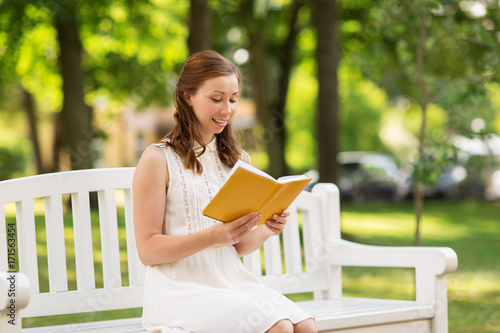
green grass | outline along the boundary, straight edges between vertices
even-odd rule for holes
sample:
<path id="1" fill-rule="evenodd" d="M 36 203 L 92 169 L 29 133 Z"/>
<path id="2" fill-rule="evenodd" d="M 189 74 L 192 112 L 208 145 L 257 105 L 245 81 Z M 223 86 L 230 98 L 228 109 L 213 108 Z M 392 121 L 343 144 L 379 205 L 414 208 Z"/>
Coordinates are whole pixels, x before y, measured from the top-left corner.
<path id="1" fill-rule="evenodd" d="M 449 318 L 449 331 L 454 333 L 489 332 L 500 332 L 500 207 L 498 203 L 473 201 L 459 202 L 430 201 L 425 204 L 423 218 L 421 224 L 423 246 L 444 246 L 453 248 L 457 252 L 459 264 L 456 272 L 448 276 Z M 411 203 L 405 203 L 400 205 L 383 204 L 357 205 L 344 205 L 342 211 L 342 230 L 348 238 L 360 243 L 391 246 L 412 246 L 415 227 L 415 220 Z M 381 270 L 349 269 L 344 275 L 344 294 L 351 296 L 375 296 L 393 298 L 414 298 L 414 291 L 411 287 L 400 289 L 403 280 L 413 282 L 411 272 L 390 271 L 384 276 L 380 276 Z M 370 286 L 377 286 L 377 291 L 373 291 Z"/>
<path id="2" fill-rule="evenodd" d="M 500 204 L 489 202 L 458 202 L 430 201 L 425 203 L 421 228 L 423 246 L 444 246 L 453 248 L 458 254 L 459 264 L 457 271 L 448 277 L 449 325 L 451 333 L 492 332 L 500 332 Z M 361 243 L 388 246 L 412 246 L 415 226 L 412 203 L 407 202 L 397 205 L 388 203 L 356 205 L 346 203 L 342 207 L 342 230 L 345 238 Z M 397 299 L 414 299 L 414 280 L 413 271 L 409 269 L 394 269 L 346 267 L 343 270 L 343 292 L 345 296 L 388 298 Z M 23 327 L 41 326 L 95 320 L 101 320 L 141 315 L 141 309 L 133 309 L 125 311 L 113 311 L 46 318 L 23 318 Z M 45 241 L 45 234 L 43 217 L 37 217 L 37 240 L 42 251 L 39 256 L 40 267 L 46 267 L 46 257 L 42 249 Z M 65 236 L 67 244 L 68 268 L 74 270 L 74 259 L 72 234 L 69 230 L 71 223 L 68 218 L 65 222 L 68 231 Z M 102 269 L 100 265 L 100 245 L 97 241 L 94 245 L 95 266 L 97 286 L 102 285 Z M 41 290 L 48 290 L 47 275 L 46 270 L 41 270 Z M 94 240 L 99 238 L 98 217 L 93 217 Z M 295 300 L 311 298 L 310 294 L 288 295 Z M 123 231 L 120 235 L 120 247 L 125 246 L 125 236 Z M 74 275 L 69 282 L 70 289 L 76 288 Z M 127 284 L 126 271 L 122 277 Z"/>

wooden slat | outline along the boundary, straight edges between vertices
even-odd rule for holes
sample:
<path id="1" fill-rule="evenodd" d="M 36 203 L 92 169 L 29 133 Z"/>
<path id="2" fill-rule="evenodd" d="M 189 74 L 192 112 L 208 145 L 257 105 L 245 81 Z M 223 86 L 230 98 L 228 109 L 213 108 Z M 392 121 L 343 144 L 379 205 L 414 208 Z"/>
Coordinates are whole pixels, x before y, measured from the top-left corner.
<path id="1" fill-rule="evenodd" d="M 20 201 L 27 199 L 41 198 L 57 194 L 65 194 L 77 192 L 89 192 L 107 189 L 118 189 L 131 188 L 132 179 L 135 168 L 103 168 L 101 169 L 77 170 L 32 176 L 9 180 L 0 182 L 0 204 L 3 204 Z"/>
<path id="2" fill-rule="evenodd" d="M 70 332 L 87 333 L 139 333 L 146 332 L 142 324 L 142 317 L 132 318 L 110 320 L 94 322 L 72 324 L 66 325 L 49 326 L 45 327 L 23 329 L 22 332 L 29 333 L 66 333 Z"/>
<path id="3" fill-rule="evenodd" d="M 36 230 L 35 225 L 33 200 L 23 200 L 15 203 L 16 207 L 17 234 L 18 240 L 19 266 L 20 271 L 24 273 L 29 278 L 31 289 L 31 293 L 39 293 L 39 286 L 38 267 L 36 247 L 36 238 L 35 234 Z"/>
<path id="4" fill-rule="evenodd" d="M 267 286 L 283 294 L 290 294 L 295 293 L 310 292 L 318 288 L 327 284 L 327 276 L 321 272 L 315 272 L 313 273 L 304 273 L 260 276 L 259 279 Z"/>
<path id="5" fill-rule="evenodd" d="M 278 236 L 273 236 L 268 239 L 264 244 L 264 255 L 265 259 L 266 275 L 272 274 L 270 275 L 282 274 L 283 272 L 281 256 L 280 242 Z"/>
<path id="6" fill-rule="evenodd" d="M 312 221 L 321 221 L 320 208 L 318 205 L 317 209 L 311 209 L 308 213 L 309 222 L 307 227 L 308 231 L 309 242 L 311 245 L 312 253 L 308 253 L 308 256 L 306 256 L 306 269 L 308 272 L 313 271 L 325 271 L 326 269 L 325 260 L 326 262 L 325 243 L 325 236 L 323 232 L 321 223 L 312 223 Z"/>
<path id="7" fill-rule="evenodd" d="M 0 205 L 0 272 L 6 272 L 8 271 L 7 248 L 7 238 L 6 229 L 7 231 L 6 225 L 5 210 L 4 205 Z"/>
<path id="8" fill-rule="evenodd" d="M 310 206 L 307 213 L 303 214 L 304 218 L 303 224 L 304 236 L 304 248 L 305 256 L 306 272 L 310 273 L 315 272 L 323 272 L 323 274 L 327 274 L 327 266 L 326 262 L 327 258 L 326 253 L 326 248 L 324 242 L 324 237 L 321 223 L 317 223 L 317 221 L 321 221 L 321 217 L 318 205 L 315 210 Z M 313 290 L 313 296 L 315 300 L 324 299 L 327 295 L 328 285 L 318 285 L 316 289 Z"/>
<path id="9" fill-rule="evenodd" d="M 287 223 L 285 228 L 283 232 L 284 252 L 285 260 L 285 272 L 288 274 L 294 273 L 298 273 L 302 272 L 302 265 L 301 254 L 300 241 L 298 219 L 298 215 L 296 207 L 292 206 L 288 208 L 290 215 L 287 219 Z"/>
<path id="10" fill-rule="evenodd" d="M 121 287 L 121 277 L 120 264 L 119 247 L 118 230 L 116 206 L 115 194 L 115 190 L 98 191 L 99 207 L 99 213 L 101 237 L 102 263 L 103 267 L 103 273 L 104 289 Z"/>
<path id="11" fill-rule="evenodd" d="M 245 267 L 256 276 L 261 276 L 262 274 L 261 258 L 260 253 L 260 249 L 259 249 L 244 257 L 243 258 L 243 262 Z"/>
<path id="12" fill-rule="evenodd" d="M 89 197 L 89 192 L 79 192 L 71 194 L 72 207 L 73 225 L 75 252 L 75 258 L 77 281 L 77 290 L 87 290 L 95 288 L 94 261 L 93 254 L 91 221 Z"/>
<path id="13" fill-rule="evenodd" d="M 312 240 L 310 221 L 310 216 L 309 211 L 303 210 L 301 213 L 302 225 L 302 229 L 303 247 L 305 259 L 306 272 L 313 272 L 311 260 L 313 251 Z"/>
<path id="14" fill-rule="evenodd" d="M 131 287 L 127 286 L 117 289 L 102 289 L 100 288 L 92 290 L 71 290 L 66 292 L 54 293 L 40 293 L 35 295 L 31 295 L 28 306 L 20 313 L 25 317 L 52 316 L 56 314 L 90 313 L 99 311 L 138 308 L 142 307 L 143 303 L 144 287 L 140 286 Z M 80 332 L 77 330 L 73 331 L 69 330 L 67 332 Z"/>
<path id="15" fill-rule="evenodd" d="M 49 288 L 51 292 L 68 291 L 65 244 L 64 225 L 63 215 L 62 196 L 60 195 L 56 195 L 45 198 L 45 216 L 47 247 L 47 255 L 49 275 Z"/>
<path id="16" fill-rule="evenodd" d="M 131 286 L 144 285 L 144 280 L 145 268 L 141 262 L 138 256 L 135 238 L 134 227 L 133 214 L 133 210 L 132 193 L 131 189 L 127 189 L 123 191 L 124 199 L 125 224 L 126 226 L 127 254 L 128 260 L 129 282 Z"/>

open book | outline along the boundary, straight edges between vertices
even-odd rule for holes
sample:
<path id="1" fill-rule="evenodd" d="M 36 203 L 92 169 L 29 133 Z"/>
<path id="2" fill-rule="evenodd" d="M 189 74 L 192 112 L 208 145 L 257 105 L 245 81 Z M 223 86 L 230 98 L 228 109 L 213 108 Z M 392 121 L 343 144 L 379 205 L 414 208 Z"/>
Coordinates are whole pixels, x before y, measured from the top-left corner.
<path id="1" fill-rule="evenodd" d="M 280 214 L 283 210 L 287 209 L 290 205 L 312 179 L 303 175 L 291 176 L 287 176 L 276 179 L 262 171 L 240 160 L 237 162 L 228 175 L 228 179 L 203 211 L 204 215 L 223 222 L 230 222 L 248 213 L 257 212 L 261 215 L 261 219 L 257 224 L 263 224 L 275 214 Z"/>

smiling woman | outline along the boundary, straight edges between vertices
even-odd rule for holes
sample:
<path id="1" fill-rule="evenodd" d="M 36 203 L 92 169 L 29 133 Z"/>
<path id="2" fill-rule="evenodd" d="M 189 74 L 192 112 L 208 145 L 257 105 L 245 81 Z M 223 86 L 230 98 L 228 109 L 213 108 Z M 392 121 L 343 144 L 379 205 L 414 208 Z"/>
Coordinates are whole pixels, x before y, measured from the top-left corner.
<path id="1" fill-rule="evenodd" d="M 240 257 L 257 250 L 269 237 L 279 235 L 285 226 L 289 212 L 277 210 L 270 219 L 256 227 L 261 218 L 257 212 L 249 213 L 225 224 L 202 215 L 202 211 L 225 181 L 231 168 L 240 159 L 250 163 L 249 155 L 238 147 L 231 128 L 239 96 L 240 74 L 236 66 L 214 51 L 203 51 L 188 58 L 182 70 L 174 95 L 176 125 L 162 140 L 146 149 L 137 166 L 133 179 L 134 220 L 137 248 L 140 259 L 146 266 L 143 324 L 148 331 L 182 332 L 316 332 L 315 323 L 311 316 L 286 297 L 262 284 L 253 274 L 244 267 Z"/>

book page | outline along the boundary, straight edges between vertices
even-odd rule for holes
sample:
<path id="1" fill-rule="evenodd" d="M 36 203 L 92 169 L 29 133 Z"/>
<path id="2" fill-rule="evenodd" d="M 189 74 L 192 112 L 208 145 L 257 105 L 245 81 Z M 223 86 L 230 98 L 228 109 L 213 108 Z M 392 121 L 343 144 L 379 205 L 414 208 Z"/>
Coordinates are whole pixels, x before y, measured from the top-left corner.
<path id="1" fill-rule="evenodd" d="M 308 179 L 308 177 L 304 175 L 291 175 L 289 176 L 284 176 L 277 179 L 277 181 L 280 183 L 284 183 L 299 180 L 304 179 Z"/>
<path id="2" fill-rule="evenodd" d="M 256 174 L 263 176 L 272 180 L 277 181 L 273 177 L 261 170 L 249 164 L 242 161 L 243 160 L 238 160 L 229 173 L 227 177 L 228 178 L 240 167 L 253 173 Z"/>
<path id="3" fill-rule="evenodd" d="M 262 216 L 262 220 L 258 224 L 266 223 L 267 219 L 271 219 L 273 214 L 280 214 L 283 210 L 287 209 L 294 200 L 300 193 L 304 189 L 311 179 L 306 177 L 300 180 L 287 182 L 280 184 L 278 190 L 274 194 L 272 198 L 266 202 L 266 203 L 259 212 Z"/>

